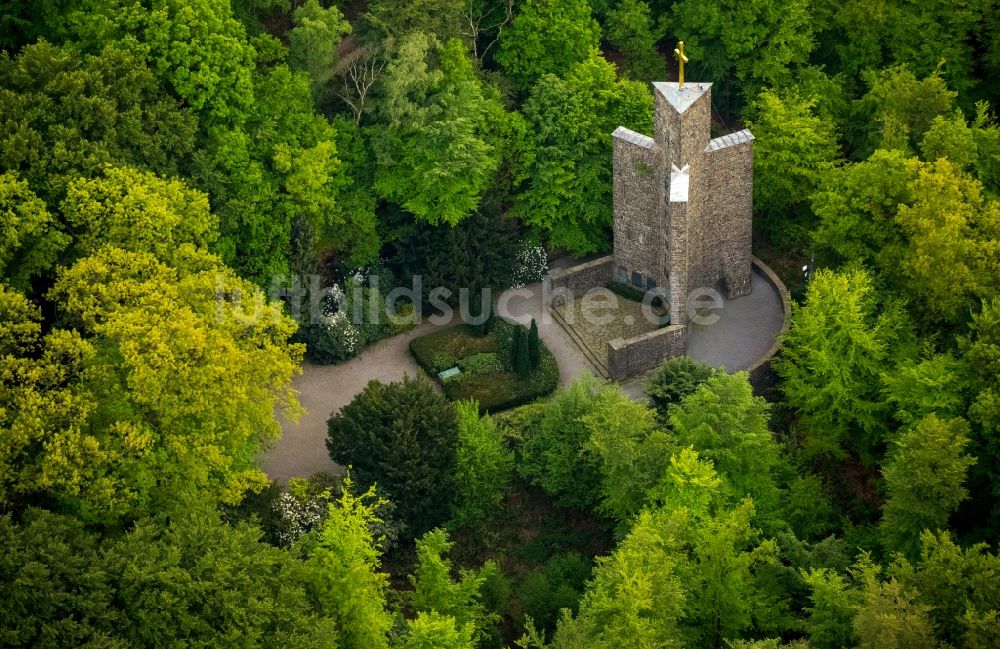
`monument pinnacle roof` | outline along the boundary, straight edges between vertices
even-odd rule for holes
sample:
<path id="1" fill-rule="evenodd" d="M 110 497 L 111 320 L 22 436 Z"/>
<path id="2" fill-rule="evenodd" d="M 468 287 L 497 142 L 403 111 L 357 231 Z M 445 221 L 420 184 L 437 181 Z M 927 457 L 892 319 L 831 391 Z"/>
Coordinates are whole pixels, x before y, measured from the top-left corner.
<path id="1" fill-rule="evenodd" d="M 681 88 L 677 82 L 653 82 L 654 89 L 661 94 L 679 114 L 683 114 L 697 99 L 710 90 L 712 83 L 696 83 L 688 82 Z"/>

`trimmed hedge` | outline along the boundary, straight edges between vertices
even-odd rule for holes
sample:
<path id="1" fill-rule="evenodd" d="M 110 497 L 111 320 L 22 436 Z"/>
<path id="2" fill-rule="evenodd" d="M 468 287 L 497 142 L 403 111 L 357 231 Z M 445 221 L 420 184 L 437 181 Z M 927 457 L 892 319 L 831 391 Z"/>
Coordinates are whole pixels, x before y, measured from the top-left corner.
<path id="1" fill-rule="evenodd" d="M 532 402 L 553 392 L 558 385 L 559 371 L 555 358 L 545 345 L 541 342 L 539 368 L 523 378 L 519 377 L 502 361 L 508 356 L 509 340 L 516 325 L 498 318 L 495 329 L 486 336 L 476 336 L 472 327 L 462 324 L 417 338 L 410 342 L 410 351 L 419 365 L 442 387 L 446 397 L 452 401 L 477 399 L 481 412 L 495 412 Z M 447 355 L 456 359 L 457 365 L 475 366 L 476 370 L 485 370 L 479 362 L 487 354 L 494 354 L 499 367 L 490 371 L 467 371 L 442 383 L 438 378 L 435 361 Z"/>

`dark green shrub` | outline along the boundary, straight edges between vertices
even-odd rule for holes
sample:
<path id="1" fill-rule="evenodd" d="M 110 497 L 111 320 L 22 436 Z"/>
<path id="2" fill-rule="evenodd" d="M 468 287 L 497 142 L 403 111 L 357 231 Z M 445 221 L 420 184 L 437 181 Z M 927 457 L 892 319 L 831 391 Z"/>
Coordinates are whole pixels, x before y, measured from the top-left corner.
<path id="1" fill-rule="evenodd" d="M 686 356 L 680 356 L 667 359 L 654 374 L 647 390 L 653 404 L 662 416 L 665 416 L 670 406 L 679 402 L 686 396 L 692 393 L 719 370 L 698 363 Z"/>
<path id="2" fill-rule="evenodd" d="M 580 555 L 573 553 L 559 554 L 552 558 L 540 570 L 527 574 L 518 586 L 517 593 L 524 615 L 532 618 L 538 627 L 550 631 L 554 629 L 561 609 L 565 608 L 575 612 L 586 582 L 591 573 L 591 564 Z"/>
<path id="3" fill-rule="evenodd" d="M 483 374 L 499 372 L 504 370 L 503 364 L 499 360 L 496 353 L 479 353 L 465 358 L 457 362 L 460 369 L 467 374 Z"/>
<path id="4" fill-rule="evenodd" d="M 538 368 L 540 361 L 540 340 L 536 321 L 533 318 L 528 332 L 527 343 L 527 349 L 530 369 L 533 371 Z"/>
<path id="5" fill-rule="evenodd" d="M 454 408 L 426 380 L 406 378 L 401 382 L 386 384 L 373 381 L 346 406 L 329 419 L 327 446 L 333 461 L 352 467 L 352 475 L 361 489 L 377 482 L 380 492 L 396 504 L 399 518 L 408 525 L 408 536 L 416 536 L 442 523 L 448 516 L 453 498 L 458 436 Z"/>
<path id="6" fill-rule="evenodd" d="M 446 302 L 454 306 L 458 305 L 460 288 L 468 288 L 472 296 L 478 296 L 483 288 L 502 290 L 511 286 L 519 245 L 517 233 L 510 222 L 499 216 L 477 214 L 463 220 L 454 227 L 450 225 L 432 226 L 422 222 L 411 225 L 409 234 L 396 244 L 396 254 L 392 262 L 407 286 L 415 275 L 421 276 L 423 298 L 427 303 L 431 289 L 441 286 L 452 291 Z"/>
<path id="7" fill-rule="evenodd" d="M 436 374 L 456 366 L 457 362 L 455 357 L 445 352 L 440 352 L 434 356 L 432 363 L 433 370 Z"/>

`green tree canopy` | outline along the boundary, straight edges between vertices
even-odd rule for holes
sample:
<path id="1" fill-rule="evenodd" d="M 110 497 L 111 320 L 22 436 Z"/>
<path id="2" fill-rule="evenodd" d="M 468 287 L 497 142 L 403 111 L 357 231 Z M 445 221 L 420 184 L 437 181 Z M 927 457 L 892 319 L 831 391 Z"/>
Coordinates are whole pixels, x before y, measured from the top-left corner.
<path id="1" fill-rule="evenodd" d="M 816 98 L 802 98 L 794 92 L 783 97 L 769 90 L 760 94 L 748 107 L 748 125 L 755 137 L 753 161 L 754 169 L 754 208 L 756 220 L 777 241 L 799 241 L 807 238 L 807 232 L 814 226 L 809 209 L 809 198 L 818 188 L 822 179 L 832 170 L 839 157 L 836 133 L 831 119 L 815 115 Z"/>
<path id="2" fill-rule="evenodd" d="M 538 426 L 524 442 L 521 448 L 517 468 L 519 473 L 556 497 L 559 503 L 570 506 L 594 506 L 599 499 L 599 460 L 585 448 L 591 432 L 581 419 L 594 411 L 600 399 L 617 392 L 617 388 L 587 374 L 577 379 L 568 387 L 558 392 L 551 398 Z"/>
<path id="3" fill-rule="evenodd" d="M 253 102 L 253 84 L 251 76 L 257 54 L 247 40 L 243 25 L 233 17 L 231 3 L 226 0 L 93 0 L 85 13 L 75 14 L 79 42 L 90 49 L 99 50 L 108 42 L 114 42 L 144 61 L 160 80 L 210 125 L 233 126 L 242 123 Z"/>
<path id="4" fill-rule="evenodd" d="M 518 195 L 514 210 L 516 216 L 543 235 L 551 247 L 564 247 L 577 256 L 607 248 L 609 243 L 608 231 L 612 222 L 612 167 L 611 134 L 621 124 L 641 132 L 650 129 L 652 122 L 652 98 L 649 88 L 640 82 L 616 79 L 614 67 L 595 53 L 559 77 L 549 74 L 538 80 L 523 110 L 535 134 L 535 157 L 529 173 L 531 180 L 529 186 Z"/>
<path id="5" fill-rule="evenodd" d="M 770 411 L 769 405 L 763 398 L 754 396 L 747 373 L 730 374 L 717 371 L 670 412 L 668 420 L 679 447 L 692 447 L 704 459 L 712 462 L 730 493 L 730 502 L 736 503 L 747 497 L 752 498 L 759 509 L 768 516 L 773 516 L 779 505 L 778 490 L 783 464 L 779 448 L 768 426 Z"/>
<path id="6" fill-rule="evenodd" d="M 196 487 L 210 500 L 232 503 L 266 482 L 253 457 L 280 433 L 274 408 L 287 408 L 293 416 L 298 404 L 288 384 L 301 356 L 301 348 L 287 342 L 295 326 L 253 286 L 226 271 L 215 258 L 188 248 L 188 260 L 177 269 L 161 264 L 148 254 L 105 248 L 63 272 L 51 294 L 63 324 L 74 328 L 53 328 L 37 343 L 37 332 L 25 339 L 4 365 L 3 427 L 7 430 L 0 452 L 3 474 L 0 497 L 8 508 L 41 497 L 88 520 L 112 522 L 123 516 L 136 516 L 169 502 L 182 490 Z M 22 334 L 36 317 L 24 312 Z"/>
<path id="7" fill-rule="evenodd" d="M 473 524 L 485 518 L 497 509 L 506 493 L 514 471 L 514 455 L 496 424 L 489 415 L 480 416 L 478 402 L 472 400 L 455 403 L 458 432 L 458 442 L 456 472 L 456 502 L 452 518 L 457 525 Z"/>
<path id="8" fill-rule="evenodd" d="M 666 66 L 663 57 L 657 50 L 657 43 L 665 36 L 666 26 L 662 20 L 655 20 L 648 4 L 642 0 L 621 0 L 608 14 L 606 21 L 606 39 L 620 49 L 625 58 L 625 68 L 628 75 L 634 79 L 644 81 L 656 81 L 664 79 L 666 74 Z"/>
<path id="9" fill-rule="evenodd" d="M 336 621 L 338 647 L 345 649 L 388 649 L 387 634 L 393 624 L 393 616 L 388 610 L 387 600 L 389 588 L 388 575 L 379 571 L 382 540 L 372 530 L 381 523 L 376 511 L 386 503 L 371 488 L 359 495 L 353 494 L 353 484 L 348 477 L 339 499 L 329 504 L 329 515 L 319 529 L 303 537 L 300 548 L 306 557 L 308 594 L 315 609 Z"/>
<path id="10" fill-rule="evenodd" d="M 591 52 L 599 46 L 600 26 L 591 16 L 590 6 L 586 0 L 525 0 L 520 6 L 509 28 L 503 31 L 496 59 L 507 74 L 525 88 L 545 74 L 562 75 L 592 56 Z"/>
<path id="11" fill-rule="evenodd" d="M 499 156 L 486 129 L 490 104 L 498 99 L 488 95 L 474 73 L 471 61 L 460 40 L 451 40 L 441 44 L 421 32 L 403 37 L 384 74 L 381 117 L 387 125 L 373 130 L 373 141 L 377 164 L 375 188 L 385 198 L 396 202 L 419 219 L 433 224 L 444 223 L 455 225 L 474 211 L 498 167 Z"/>
<path id="12" fill-rule="evenodd" d="M 887 537 L 888 546 L 915 556 L 919 549 L 920 534 L 927 529 L 934 531 L 947 528 L 949 516 L 969 494 L 963 484 L 968 470 L 976 459 L 964 453 L 969 441 L 967 422 L 961 419 L 943 421 L 932 413 L 899 436 L 882 471 L 889 497 L 883 508 L 882 528 Z"/>
<path id="13" fill-rule="evenodd" d="M 454 579 L 452 561 L 446 556 L 454 545 L 442 529 L 436 529 L 428 532 L 416 542 L 417 563 L 414 572 L 409 578 L 413 590 L 409 595 L 409 603 L 417 612 L 447 615 L 453 619 L 457 628 L 478 638 L 484 637 L 488 625 L 496 621 L 486 611 L 481 599 L 481 590 L 486 577 L 483 571 L 460 570 L 458 580 Z M 491 562 L 483 566 L 485 571 L 496 570 Z"/>
<path id="14" fill-rule="evenodd" d="M 102 541 L 74 518 L 31 509 L 18 524 L 7 517 L 0 518 L 0 539 L 5 550 L 0 560 L 0 592 L 6 605 L 0 613 L 0 636 L 8 647 L 59 646 L 129 647 L 154 644 L 274 648 L 290 646 L 337 648 L 340 628 L 314 612 L 305 592 L 306 584 L 301 566 L 290 554 L 258 541 L 258 529 L 244 524 L 231 526 L 212 511 L 183 500 L 166 515 L 140 520 L 124 537 Z"/>
<path id="15" fill-rule="evenodd" d="M 189 244 L 204 250 L 218 237 L 217 218 L 210 212 L 208 198 L 204 193 L 188 188 L 182 181 L 161 179 L 151 173 L 125 167 L 107 167 L 99 178 L 74 180 L 68 185 L 66 197 L 59 206 L 68 230 L 74 237 L 74 249 L 79 256 L 88 256 L 108 245 L 135 252 L 150 253 L 160 260 L 170 261 L 182 245 Z"/>
<path id="16" fill-rule="evenodd" d="M 381 493 L 397 506 L 397 512 L 409 527 L 410 536 L 417 536 L 443 522 L 447 518 L 453 500 L 458 439 L 455 411 L 449 402 L 425 380 L 406 377 L 402 382 L 386 384 L 373 381 L 345 407 L 330 417 L 327 444 L 332 460 L 352 467 L 352 473 L 362 486 L 377 484 Z"/>
<path id="17" fill-rule="evenodd" d="M 333 76 L 337 58 L 337 48 L 343 36 L 350 33 L 352 28 L 336 5 L 325 8 L 316 0 L 309 0 L 295 9 L 293 15 L 293 27 L 288 33 L 290 55 L 289 60 L 297 68 L 308 72 L 314 84 L 318 85 L 328 81 Z"/>
<path id="18" fill-rule="evenodd" d="M 599 460 L 601 502 L 598 510 L 613 519 L 621 529 L 628 529 L 634 517 L 646 503 L 647 492 L 663 478 L 672 448 L 672 440 L 657 424 L 654 410 L 620 393 L 608 392 L 599 396 L 592 411 L 580 418 L 589 435 L 585 448 Z"/>
<path id="19" fill-rule="evenodd" d="M 688 77 L 692 79 L 700 78 L 717 82 L 713 89 L 713 100 L 724 106 L 740 89 L 749 99 L 761 88 L 789 86 L 794 66 L 805 64 L 814 46 L 814 30 L 808 2 L 801 0 L 790 2 L 775 2 L 771 0 L 683 0 L 674 4 L 671 27 L 675 34 L 682 34 L 691 62 Z M 740 83 L 737 88 L 731 87 L 731 79 Z"/>
<path id="20" fill-rule="evenodd" d="M 785 338 L 781 356 L 775 363 L 776 370 L 783 380 L 781 387 L 788 403 L 798 412 L 806 455 L 842 459 L 850 452 L 859 452 L 871 462 L 871 452 L 878 446 L 884 416 L 879 377 L 894 348 L 895 335 L 892 317 L 876 314 L 874 288 L 870 277 L 864 270 L 839 274 L 821 269 L 812 276 L 804 304 L 794 306 L 791 327 Z"/>
<path id="21" fill-rule="evenodd" d="M 89 178 L 101 173 L 107 164 L 128 165 L 153 171 L 165 177 L 179 175 L 195 149 L 198 123 L 194 114 L 162 87 L 142 58 L 114 43 L 98 48 L 94 54 L 82 54 L 75 48 L 55 46 L 43 41 L 25 47 L 17 56 L 0 54 L 0 170 L 17 171 L 35 193 L 53 209 L 60 201 L 69 181 L 79 176 Z"/>
<path id="22" fill-rule="evenodd" d="M 48 273 L 54 266 L 60 253 L 68 244 L 70 239 L 48 211 L 44 203 L 33 193 L 24 180 L 20 179 L 16 172 L 0 173 L 0 278 L 14 288 L 26 290 L 32 277 Z"/>

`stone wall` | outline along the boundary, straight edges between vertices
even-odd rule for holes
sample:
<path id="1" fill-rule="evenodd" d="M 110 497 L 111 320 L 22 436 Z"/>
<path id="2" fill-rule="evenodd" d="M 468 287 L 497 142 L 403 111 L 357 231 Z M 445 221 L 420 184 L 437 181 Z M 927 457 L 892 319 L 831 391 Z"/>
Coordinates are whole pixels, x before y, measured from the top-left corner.
<path id="1" fill-rule="evenodd" d="M 709 143 L 711 123 L 711 83 L 687 83 L 684 89 L 677 88 L 675 83 L 658 83 L 654 84 L 654 137 L 658 145 L 663 149 L 667 168 L 672 164 L 680 168 L 694 163 Z M 675 103 L 682 108 L 682 112 L 678 112 Z"/>
<path id="2" fill-rule="evenodd" d="M 687 202 L 670 202 L 668 211 L 670 247 L 668 253 L 670 301 L 671 309 L 671 323 L 678 325 L 683 325 L 687 323 L 687 309 L 686 302 L 688 291 L 688 241 Z"/>
<path id="3" fill-rule="evenodd" d="M 751 289 L 752 185 L 752 136 L 747 130 L 711 140 L 703 153 L 700 172 L 691 179 L 686 232 L 688 237 L 687 270 L 688 275 L 687 284 L 688 292 L 700 288 L 713 288 L 722 280 L 729 298 L 747 295 Z"/>
<path id="4" fill-rule="evenodd" d="M 617 339 L 608 342 L 608 371 L 611 378 L 620 381 L 655 368 L 661 364 L 666 358 L 685 355 L 687 347 L 687 327 L 682 325 L 671 325 L 628 340 Z"/>
<path id="5" fill-rule="evenodd" d="M 752 206 L 753 173 L 752 168 L 752 136 L 749 131 L 745 130 L 715 139 L 711 142 L 707 151 L 709 163 L 708 175 L 723 189 L 709 195 L 708 206 L 707 237 L 715 240 L 717 244 L 710 254 L 718 260 L 729 298 L 750 294 L 751 288 Z"/>
<path id="6" fill-rule="evenodd" d="M 579 265 L 564 269 L 554 269 L 549 272 L 547 279 L 548 284 L 550 306 L 559 306 L 565 302 L 565 294 L 576 295 L 583 293 L 592 288 L 604 286 L 612 277 L 614 265 L 614 257 L 609 255 Z"/>
<path id="7" fill-rule="evenodd" d="M 653 139 L 620 126 L 613 134 L 614 257 L 617 265 L 626 270 L 626 282 L 631 282 L 633 271 L 641 274 L 642 288 L 646 287 L 647 278 L 652 277 L 659 286 L 666 280 L 662 261 L 665 255 L 663 248 L 665 238 L 663 234 L 663 197 L 665 189 L 661 151 Z"/>
<path id="8" fill-rule="evenodd" d="M 781 330 L 776 340 L 765 354 L 747 369 L 750 382 L 756 394 L 774 401 L 780 398 L 775 393 L 777 378 L 772 366 L 772 362 L 779 352 L 782 344 L 782 338 L 788 331 L 791 321 L 791 300 L 787 289 L 777 274 L 759 259 L 752 257 L 752 264 L 758 271 L 776 290 L 782 300 L 784 322 Z"/>

